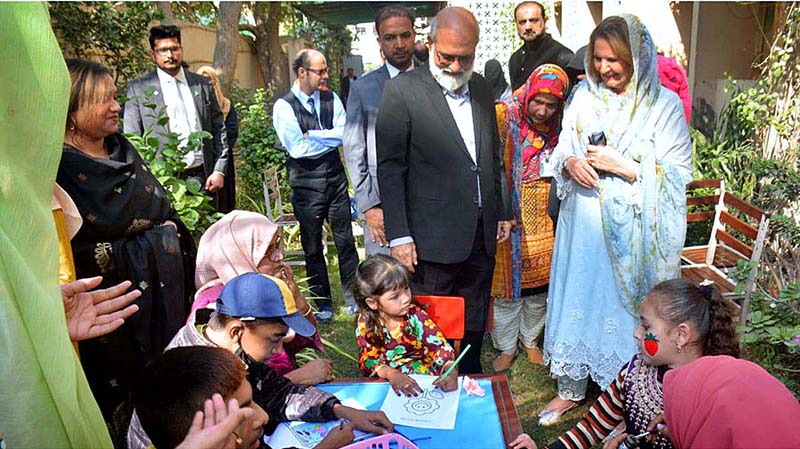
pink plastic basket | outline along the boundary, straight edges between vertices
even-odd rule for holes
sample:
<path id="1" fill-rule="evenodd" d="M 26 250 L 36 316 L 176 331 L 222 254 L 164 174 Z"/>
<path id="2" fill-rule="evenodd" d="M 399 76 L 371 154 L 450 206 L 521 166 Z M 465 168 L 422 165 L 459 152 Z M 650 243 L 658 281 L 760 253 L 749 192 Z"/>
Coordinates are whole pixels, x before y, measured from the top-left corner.
<path id="1" fill-rule="evenodd" d="M 400 435 L 395 433 L 388 433 L 357 442 L 351 444 L 342 448 L 343 449 L 419 449 L 418 447 L 407 439 Z"/>

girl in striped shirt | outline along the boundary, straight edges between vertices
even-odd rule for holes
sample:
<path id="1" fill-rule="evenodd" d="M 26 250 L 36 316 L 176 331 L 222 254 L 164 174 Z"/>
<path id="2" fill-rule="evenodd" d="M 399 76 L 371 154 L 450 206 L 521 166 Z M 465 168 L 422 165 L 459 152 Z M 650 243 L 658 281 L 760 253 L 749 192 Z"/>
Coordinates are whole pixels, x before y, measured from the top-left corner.
<path id="1" fill-rule="evenodd" d="M 696 286 L 679 278 L 659 283 L 650 291 L 640 306 L 640 323 L 634 333 L 639 351 L 619 372 L 616 378 L 598 398 L 580 421 L 572 428 L 546 447 L 550 449 L 587 449 L 601 442 L 619 425 L 624 424 L 625 432 L 606 442 L 604 449 L 616 449 L 628 435 L 639 435 L 645 433 L 652 419 L 663 413 L 662 379 L 668 369 L 684 365 L 706 355 L 721 355 L 740 356 L 731 307 L 711 285 Z M 667 438 L 659 434 L 651 441 L 639 440 L 640 449 L 665 449 L 674 447 Z M 509 444 L 510 449 L 537 449 L 536 443 L 526 434 L 522 434 Z"/>

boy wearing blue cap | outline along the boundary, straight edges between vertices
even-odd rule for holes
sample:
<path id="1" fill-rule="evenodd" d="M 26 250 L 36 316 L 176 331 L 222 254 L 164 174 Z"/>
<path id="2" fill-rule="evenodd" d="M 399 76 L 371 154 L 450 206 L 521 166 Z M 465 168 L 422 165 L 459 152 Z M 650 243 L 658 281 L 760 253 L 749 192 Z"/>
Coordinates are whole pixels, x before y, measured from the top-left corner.
<path id="1" fill-rule="evenodd" d="M 380 434 L 393 430 L 393 426 L 383 412 L 357 410 L 343 405 L 336 397 L 317 388 L 293 384 L 265 363 L 272 353 L 280 351 L 283 338 L 290 328 L 299 335 L 312 336 L 316 328 L 298 312 L 291 291 L 283 281 L 274 277 L 257 273 L 245 273 L 228 282 L 216 302 L 216 311 L 208 309 L 198 309 L 173 339 L 167 349 L 182 346 L 217 346 L 227 349 L 237 355 L 246 364 L 248 371 L 247 377 L 253 387 L 253 400 L 268 413 L 270 420 L 265 429 L 270 434 L 279 422 L 298 420 L 317 422 L 344 419 L 351 422 L 355 428 L 366 432 Z M 128 432 L 128 449 L 144 449 L 151 445 L 135 414 Z M 348 432 L 351 440 L 353 432 Z"/>

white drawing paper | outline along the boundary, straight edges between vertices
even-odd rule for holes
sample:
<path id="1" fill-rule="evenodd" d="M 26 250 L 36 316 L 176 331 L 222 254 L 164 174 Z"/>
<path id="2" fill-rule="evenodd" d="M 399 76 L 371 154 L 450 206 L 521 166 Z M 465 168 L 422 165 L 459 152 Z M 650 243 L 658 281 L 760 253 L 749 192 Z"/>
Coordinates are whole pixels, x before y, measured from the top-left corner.
<path id="1" fill-rule="evenodd" d="M 455 391 L 445 392 L 431 385 L 438 376 L 416 375 L 410 375 L 424 391 L 415 397 L 398 396 L 390 387 L 381 409 L 393 423 L 412 427 L 433 429 L 454 430 L 462 383 L 462 378 L 458 378 L 458 387 Z"/>

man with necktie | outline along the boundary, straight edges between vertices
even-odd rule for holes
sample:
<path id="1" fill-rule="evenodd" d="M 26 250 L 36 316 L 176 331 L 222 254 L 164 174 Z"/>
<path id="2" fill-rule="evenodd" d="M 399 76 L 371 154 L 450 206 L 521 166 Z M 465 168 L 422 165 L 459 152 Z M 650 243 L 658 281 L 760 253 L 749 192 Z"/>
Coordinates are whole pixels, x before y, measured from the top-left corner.
<path id="1" fill-rule="evenodd" d="M 126 95 L 129 99 L 124 105 L 123 122 L 124 132 L 142 135 L 148 128 L 153 131 L 152 136 L 159 140 L 159 152 L 169 141 L 169 133 L 177 133 L 180 148 L 186 147 L 190 133 L 204 131 L 211 133 L 212 137 L 203 140 L 203 147 L 187 151 L 183 158 L 186 168 L 180 175 L 185 178 L 197 178 L 208 192 L 219 193 L 222 188 L 235 188 L 225 183 L 224 174 L 228 164 L 233 164 L 232 157 L 229 153 L 224 127 L 224 118 L 209 79 L 183 69 L 183 52 L 180 29 L 174 26 L 159 25 L 151 28 L 149 40 L 153 58 L 157 65 L 157 70 L 141 76 L 128 84 Z M 235 204 L 221 204 L 216 197 L 213 203 L 220 212 L 228 212 L 234 208 Z M 159 111 L 165 110 L 168 120 L 166 124 L 160 123 Z M 148 107 L 149 103 L 156 104 L 155 110 Z"/>
<path id="2" fill-rule="evenodd" d="M 291 201 L 295 215 L 300 223 L 301 241 L 303 247 L 310 289 L 318 307 L 317 322 L 328 322 L 332 320 L 332 301 L 322 238 L 323 223 L 327 220 L 331 227 L 338 254 L 340 280 L 343 287 L 346 305 L 355 304 L 352 296 L 346 286 L 357 268 L 358 260 L 351 224 L 352 215 L 348 191 L 348 182 L 338 149 L 342 142 L 346 116 L 342 103 L 338 96 L 332 90 L 322 90 L 329 78 L 327 62 L 323 54 L 313 49 L 304 49 L 299 52 L 293 61 L 293 70 L 297 78 L 289 92 L 275 102 L 273 109 L 273 124 L 280 141 L 288 153 L 287 168 L 291 190 Z"/>

